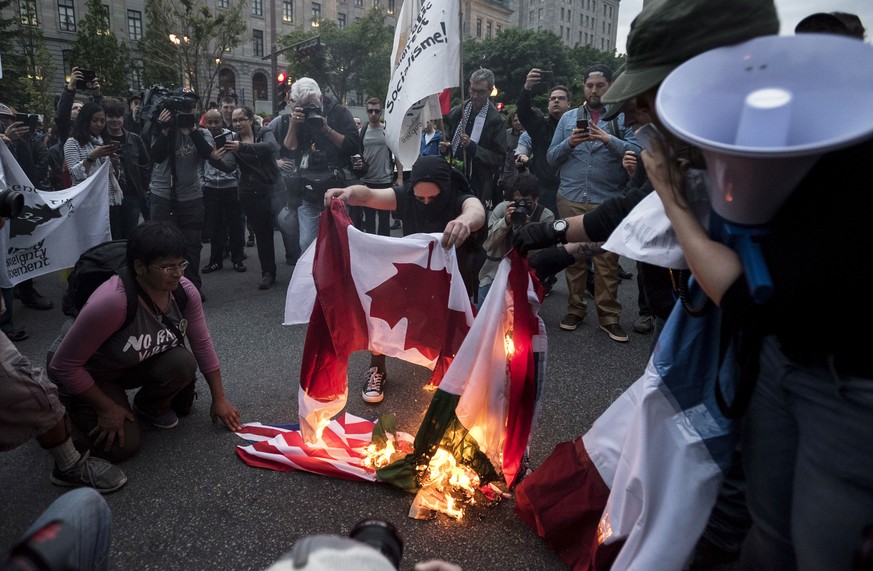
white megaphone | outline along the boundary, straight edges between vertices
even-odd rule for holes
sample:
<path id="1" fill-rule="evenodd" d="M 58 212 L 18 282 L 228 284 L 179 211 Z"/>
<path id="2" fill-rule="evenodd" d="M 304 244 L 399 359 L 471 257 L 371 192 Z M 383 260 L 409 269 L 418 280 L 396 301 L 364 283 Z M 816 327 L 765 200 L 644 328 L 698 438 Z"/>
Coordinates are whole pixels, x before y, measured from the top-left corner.
<path id="1" fill-rule="evenodd" d="M 728 241 L 741 257 L 752 294 L 759 303 L 772 294 L 772 282 L 755 238 L 765 232 L 767 224 L 822 154 L 862 141 L 873 134 L 873 46 L 844 36 L 807 34 L 797 36 L 769 36 L 703 53 L 677 67 L 663 82 L 656 97 L 656 110 L 665 127 L 681 139 L 701 148 L 707 161 L 712 209 L 726 222 L 724 230 L 730 237 Z M 822 189 L 822 200 L 827 200 L 826 189 Z"/>

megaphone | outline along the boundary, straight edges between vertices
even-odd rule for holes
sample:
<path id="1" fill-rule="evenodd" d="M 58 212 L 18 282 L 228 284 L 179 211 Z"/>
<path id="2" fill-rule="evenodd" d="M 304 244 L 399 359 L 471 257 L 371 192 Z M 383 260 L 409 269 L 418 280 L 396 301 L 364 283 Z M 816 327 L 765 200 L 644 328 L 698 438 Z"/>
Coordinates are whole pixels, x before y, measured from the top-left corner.
<path id="1" fill-rule="evenodd" d="M 825 153 L 852 145 L 873 135 L 873 46 L 844 36 L 805 34 L 797 36 L 769 36 L 703 53 L 677 67 L 663 82 L 656 97 L 656 110 L 665 127 L 679 138 L 703 150 L 710 179 L 710 194 L 713 211 L 726 222 L 725 230 L 741 257 L 753 295 L 760 303 L 773 291 L 756 239 L 813 165 Z"/>

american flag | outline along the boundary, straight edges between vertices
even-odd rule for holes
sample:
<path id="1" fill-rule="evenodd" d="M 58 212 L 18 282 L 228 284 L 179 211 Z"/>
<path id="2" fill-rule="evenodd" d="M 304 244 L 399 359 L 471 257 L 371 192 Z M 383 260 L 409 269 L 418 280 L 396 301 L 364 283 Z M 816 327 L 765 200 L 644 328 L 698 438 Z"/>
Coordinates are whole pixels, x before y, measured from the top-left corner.
<path id="1" fill-rule="evenodd" d="M 245 463 L 251 466 L 281 471 L 293 471 L 300 470 L 342 479 L 373 482 L 377 480 L 374 470 L 362 464 L 365 449 L 370 445 L 375 422 L 345 413 L 331 421 L 322 434 L 321 440 L 311 445 L 306 442 L 299 429 L 299 425 L 271 425 L 259 423 L 247 423 L 236 433 L 252 444 L 237 446 L 236 452 Z M 398 431 L 397 437 L 412 442 L 412 436 Z"/>

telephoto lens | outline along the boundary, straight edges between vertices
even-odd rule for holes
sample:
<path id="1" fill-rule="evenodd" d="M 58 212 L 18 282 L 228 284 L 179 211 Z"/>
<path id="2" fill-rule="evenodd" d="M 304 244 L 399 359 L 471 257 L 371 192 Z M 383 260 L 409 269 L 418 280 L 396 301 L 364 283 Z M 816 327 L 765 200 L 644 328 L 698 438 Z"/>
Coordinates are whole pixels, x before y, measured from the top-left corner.
<path id="1" fill-rule="evenodd" d="M 396 569 L 400 568 L 403 551 L 403 542 L 398 530 L 394 525 L 386 521 L 373 519 L 362 521 L 355 525 L 349 533 L 349 537 L 373 547 L 389 559 Z"/>
<path id="2" fill-rule="evenodd" d="M 20 192 L 7 189 L 0 191 L 0 217 L 7 218 L 17 218 L 21 213 L 24 207 L 24 195 Z"/>

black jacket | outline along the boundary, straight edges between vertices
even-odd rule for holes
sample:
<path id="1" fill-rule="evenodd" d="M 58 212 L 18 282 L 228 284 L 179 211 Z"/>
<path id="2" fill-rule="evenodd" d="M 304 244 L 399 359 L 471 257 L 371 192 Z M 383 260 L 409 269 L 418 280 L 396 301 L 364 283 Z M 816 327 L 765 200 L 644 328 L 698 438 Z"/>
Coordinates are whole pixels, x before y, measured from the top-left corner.
<path id="1" fill-rule="evenodd" d="M 531 138 L 533 147 L 530 171 L 537 177 L 542 189 L 557 190 L 560 180 L 558 169 L 549 165 L 546 154 L 559 121 L 549 115 L 545 115 L 539 110 L 532 107 L 531 92 L 527 90 L 522 89 L 517 105 L 518 119 Z"/>

